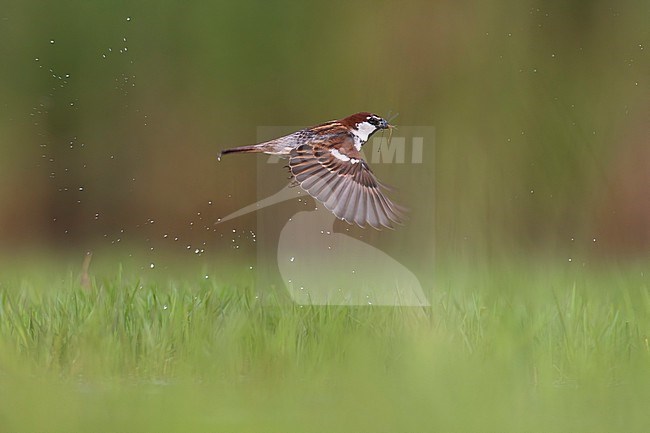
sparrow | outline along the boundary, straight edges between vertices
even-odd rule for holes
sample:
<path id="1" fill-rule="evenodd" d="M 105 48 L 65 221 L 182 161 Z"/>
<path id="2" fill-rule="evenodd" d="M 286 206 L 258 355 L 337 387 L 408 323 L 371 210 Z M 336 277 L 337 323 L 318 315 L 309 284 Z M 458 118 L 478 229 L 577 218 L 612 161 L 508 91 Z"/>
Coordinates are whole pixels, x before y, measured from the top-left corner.
<path id="1" fill-rule="evenodd" d="M 218 159 L 223 155 L 234 153 L 263 153 L 288 158 L 288 169 L 294 181 L 311 196 L 322 204 L 338 218 L 352 224 L 362 227 L 370 226 L 379 230 L 383 227 L 393 229 L 395 224 L 402 224 L 405 209 L 390 200 L 383 192 L 389 188 L 378 180 L 360 153 L 362 147 L 376 131 L 393 128 L 384 118 L 368 112 L 360 112 L 347 117 L 300 130 L 291 134 L 258 144 L 238 147 L 224 150 L 220 153 Z"/>

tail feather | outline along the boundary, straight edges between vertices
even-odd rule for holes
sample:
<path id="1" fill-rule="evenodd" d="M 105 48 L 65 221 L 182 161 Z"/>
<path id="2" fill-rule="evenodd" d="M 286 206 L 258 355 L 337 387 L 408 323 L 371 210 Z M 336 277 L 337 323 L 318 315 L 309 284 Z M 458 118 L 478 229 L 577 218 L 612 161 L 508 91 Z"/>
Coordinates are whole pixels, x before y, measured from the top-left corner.
<path id="1" fill-rule="evenodd" d="M 248 146 L 243 146 L 227 149 L 224 150 L 220 152 L 218 156 L 218 160 L 220 160 L 222 155 L 233 153 L 257 153 L 265 151 L 258 146 L 256 145 L 246 145 Z"/>

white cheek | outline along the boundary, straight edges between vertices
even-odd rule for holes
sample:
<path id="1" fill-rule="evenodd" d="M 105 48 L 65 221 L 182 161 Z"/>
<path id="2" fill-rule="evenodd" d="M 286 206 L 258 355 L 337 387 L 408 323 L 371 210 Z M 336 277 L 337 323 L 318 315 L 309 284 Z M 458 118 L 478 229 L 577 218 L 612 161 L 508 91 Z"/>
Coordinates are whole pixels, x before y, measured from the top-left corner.
<path id="1" fill-rule="evenodd" d="M 376 127 L 370 123 L 368 122 L 362 122 L 358 124 L 357 125 L 357 134 L 359 138 L 363 141 L 367 141 L 369 135 L 373 133 L 376 129 Z"/>
<path id="2" fill-rule="evenodd" d="M 368 122 L 362 122 L 356 125 L 356 131 L 353 132 L 358 140 L 355 140 L 355 146 L 359 151 L 361 147 L 367 140 L 369 136 L 376 130 L 376 127 Z"/>

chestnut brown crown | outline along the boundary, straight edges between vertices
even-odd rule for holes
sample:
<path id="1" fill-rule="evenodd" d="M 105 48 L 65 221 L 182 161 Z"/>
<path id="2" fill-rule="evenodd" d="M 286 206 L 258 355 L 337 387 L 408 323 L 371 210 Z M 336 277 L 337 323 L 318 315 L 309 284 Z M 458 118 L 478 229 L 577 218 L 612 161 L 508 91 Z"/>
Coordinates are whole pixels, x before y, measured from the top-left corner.
<path id="1" fill-rule="evenodd" d="M 392 127 L 386 120 L 379 116 L 375 114 L 367 112 L 360 112 L 342 119 L 340 122 L 344 125 L 350 128 L 354 128 L 361 123 L 366 122 L 374 126 L 378 129 L 386 129 Z"/>

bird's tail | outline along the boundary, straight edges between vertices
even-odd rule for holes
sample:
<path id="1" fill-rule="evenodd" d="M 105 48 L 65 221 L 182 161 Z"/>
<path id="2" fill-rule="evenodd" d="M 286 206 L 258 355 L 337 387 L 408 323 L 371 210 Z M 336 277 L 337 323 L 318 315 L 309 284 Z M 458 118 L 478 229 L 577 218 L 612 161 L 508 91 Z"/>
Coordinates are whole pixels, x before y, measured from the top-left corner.
<path id="1" fill-rule="evenodd" d="M 233 153 L 257 153 L 265 151 L 257 145 L 246 145 L 248 146 L 243 146 L 227 149 L 224 150 L 219 153 L 218 158 L 220 160 L 222 155 Z"/>

